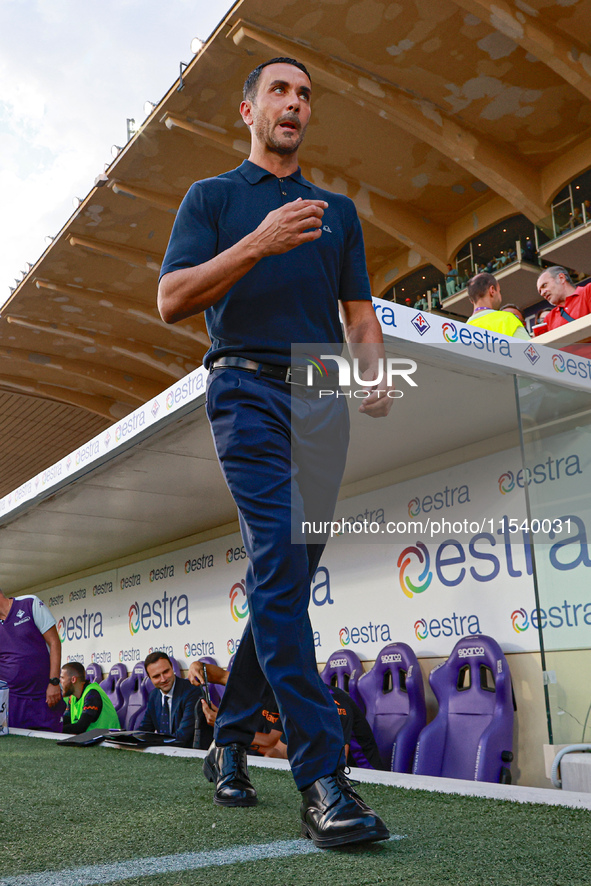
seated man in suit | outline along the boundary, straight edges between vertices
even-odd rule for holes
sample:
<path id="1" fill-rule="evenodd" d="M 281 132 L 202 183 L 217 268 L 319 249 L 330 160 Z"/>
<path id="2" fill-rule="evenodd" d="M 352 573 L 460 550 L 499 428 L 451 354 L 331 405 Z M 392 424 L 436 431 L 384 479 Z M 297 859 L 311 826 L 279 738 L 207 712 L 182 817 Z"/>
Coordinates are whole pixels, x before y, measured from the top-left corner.
<path id="1" fill-rule="evenodd" d="M 150 693 L 145 715 L 138 729 L 144 731 L 171 734 L 175 736 L 177 746 L 192 747 L 195 724 L 195 706 L 202 693 L 186 679 L 175 676 L 170 658 L 164 652 L 156 651 L 148 655 L 144 663 L 146 672 L 156 688 Z"/>

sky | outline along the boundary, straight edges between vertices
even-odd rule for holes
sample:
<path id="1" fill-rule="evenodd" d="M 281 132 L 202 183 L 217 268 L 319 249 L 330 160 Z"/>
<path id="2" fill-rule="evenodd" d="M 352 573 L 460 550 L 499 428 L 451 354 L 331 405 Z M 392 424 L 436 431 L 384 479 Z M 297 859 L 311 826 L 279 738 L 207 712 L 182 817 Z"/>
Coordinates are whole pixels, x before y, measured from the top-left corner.
<path id="1" fill-rule="evenodd" d="M 179 77 L 179 63 L 192 60 L 191 41 L 195 36 L 205 40 L 232 5 L 231 0 L 0 0 L 0 12 L 0 306 L 29 263 L 34 264 L 47 246 L 45 236 L 57 234 L 74 210 L 73 198 L 85 198 L 106 163 L 112 162 L 111 145 L 124 145 L 127 137 L 127 118 L 135 118 L 137 125 L 146 117 L 143 107 L 146 100 L 157 103 Z"/>

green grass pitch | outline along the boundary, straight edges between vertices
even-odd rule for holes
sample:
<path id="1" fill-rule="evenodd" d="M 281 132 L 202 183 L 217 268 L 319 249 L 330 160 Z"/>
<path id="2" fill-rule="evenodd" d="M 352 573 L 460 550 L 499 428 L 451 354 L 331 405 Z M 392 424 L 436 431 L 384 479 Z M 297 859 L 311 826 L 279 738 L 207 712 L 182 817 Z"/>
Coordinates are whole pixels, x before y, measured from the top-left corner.
<path id="1" fill-rule="evenodd" d="M 0 885 L 9 877 L 37 872 L 66 871 L 85 866 L 181 853 L 210 851 L 293 840 L 299 838 L 299 796 L 288 773 L 253 768 L 250 773 L 259 793 L 259 806 L 249 809 L 224 809 L 212 806 L 213 788 L 202 778 L 202 761 L 92 748 L 59 748 L 53 741 L 10 736 L 0 739 Z M 274 886 L 372 886 L 376 884 L 403 884 L 409 886 L 587 886 L 591 883 L 591 811 L 438 794 L 374 785 L 362 785 L 359 792 L 383 816 L 391 831 L 404 839 L 362 847 L 227 864 L 193 870 L 108 881 L 115 886 Z"/>

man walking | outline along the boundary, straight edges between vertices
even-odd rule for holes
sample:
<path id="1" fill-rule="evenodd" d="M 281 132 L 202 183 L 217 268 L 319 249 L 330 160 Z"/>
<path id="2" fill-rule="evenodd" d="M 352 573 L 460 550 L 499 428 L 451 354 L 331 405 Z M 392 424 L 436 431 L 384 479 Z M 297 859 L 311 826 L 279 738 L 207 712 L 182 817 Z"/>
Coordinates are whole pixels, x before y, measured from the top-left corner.
<path id="1" fill-rule="evenodd" d="M 301 176 L 297 156 L 311 113 L 311 80 L 304 66 L 292 59 L 276 58 L 258 66 L 246 80 L 240 112 L 251 133 L 251 156 L 236 170 L 192 185 L 179 210 L 161 272 L 158 302 L 162 319 L 171 323 L 204 311 L 212 345 L 204 361 L 209 370 L 207 411 L 221 468 L 236 503 L 249 562 L 246 579 L 250 618 L 236 655 L 216 722 L 217 805 L 252 806 L 258 801 L 247 772 L 246 752 L 256 731 L 265 676 L 276 695 L 293 775 L 302 796 L 302 833 L 324 847 L 389 838 L 387 827 L 353 790 L 343 773 L 343 734 L 334 702 L 318 675 L 309 615 L 310 585 L 324 546 L 323 540 L 292 544 L 292 505 L 295 525 L 313 516 L 331 519 L 344 466 L 349 417 L 344 399 L 319 397 L 290 365 L 292 343 L 342 343 L 341 312 L 347 340 L 370 351 L 359 359 L 365 379 L 377 379 L 377 362 L 383 351 L 381 331 L 372 306 L 360 224 L 352 200 L 317 188 Z M 372 417 L 386 414 L 391 403 L 381 382 L 359 409 Z M 299 397 L 290 397 L 293 384 L 302 384 Z"/>

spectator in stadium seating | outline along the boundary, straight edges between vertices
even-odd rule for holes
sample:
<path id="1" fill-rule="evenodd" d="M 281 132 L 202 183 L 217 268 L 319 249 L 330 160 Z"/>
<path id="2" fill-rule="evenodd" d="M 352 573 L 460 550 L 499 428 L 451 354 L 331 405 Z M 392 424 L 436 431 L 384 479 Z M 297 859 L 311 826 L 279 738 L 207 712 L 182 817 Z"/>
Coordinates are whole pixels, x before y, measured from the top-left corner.
<path id="1" fill-rule="evenodd" d="M 177 746 L 192 747 L 195 727 L 195 707 L 201 696 L 199 692 L 187 679 L 176 677 L 169 657 L 165 652 L 155 651 L 147 656 L 144 663 L 145 669 L 155 688 L 150 694 L 144 718 L 137 728 L 144 731 L 175 735 Z"/>
<path id="2" fill-rule="evenodd" d="M 452 295 L 456 292 L 457 286 L 458 271 L 452 267 L 452 265 L 448 263 L 447 265 L 446 280 L 446 290 L 448 296 Z"/>
<path id="3" fill-rule="evenodd" d="M 540 296 L 547 300 L 553 307 L 545 318 L 549 331 L 591 313 L 591 283 L 584 286 L 575 287 L 569 273 L 563 266 L 553 266 L 542 272 L 537 281 L 537 288 Z"/>
<path id="4" fill-rule="evenodd" d="M 473 305 L 473 312 L 467 324 L 523 340 L 529 340 L 529 335 L 522 323 L 514 314 L 501 310 L 502 297 L 499 284 L 492 274 L 485 272 L 473 277 L 468 283 L 467 289 L 469 298 Z"/>
<path id="5" fill-rule="evenodd" d="M 534 326 L 544 322 L 546 322 L 546 318 L 552 309 L 547 307 L 541 309 L 536 312 L 532 326 Z"/>
<path id="6" fill-rule="evenodd" d="M 9 727 L 61 732 L 61 721 L 64 708 L 60 688 L 61 643 L 57 632 L 55 619 L 38 597 L 31 595 L 7 598 L 0 589 L 0 679 L 7 682 L 9 689 Z"/>
<path id="7" fill-rule="evenodd" d="M 500 311 L 507 311 L 513 314 L 522 324 L 525 328 L 525 318 L 523 313 L 517 305 L 513 304 L 507 304 L 502 307 Z"/>
<path id="8" fill-rule="evenodd" d="M 63 732 L 77 735 L 92 729 L 120 729 L 119 718 L 111 701 L 101 687 L 96 683 L 87 682 L 84 666 L 80 662 L 73 661 L 65 664 L 61 669 L 60 682 L 63 696 L 66 701 L 67 706 L 63 721 Z"/>

